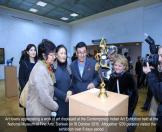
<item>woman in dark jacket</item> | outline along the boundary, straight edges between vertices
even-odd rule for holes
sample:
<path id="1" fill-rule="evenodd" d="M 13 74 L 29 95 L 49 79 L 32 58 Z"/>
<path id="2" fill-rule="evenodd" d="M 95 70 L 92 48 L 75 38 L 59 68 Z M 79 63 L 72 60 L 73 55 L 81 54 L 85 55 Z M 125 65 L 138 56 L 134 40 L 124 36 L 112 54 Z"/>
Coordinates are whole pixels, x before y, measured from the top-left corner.
<path id="1" fill-rule="evenodd" d="M 137 91 L 135 82 L 132 75 L 128 72 L 127 73 L 128 67 L 128 63 L 127 59 L 123 56 L 122 55 L 118 55 L 116 59 L 115 58 L 114 67 L 114 73 L 112 73 L 110 78 L 108 82 L 107 83 L 107 89 L 110 91 L 116 92 L 122 94 L 128 95 L 129 97 L 128 112 L 128 116 L 130 117 L 132 116 L 138 100 L 138 93 Z"/>
<path id="2" fill-rule="evenodd" d="M 59 108 L 57 112 L 57 116 L 60 117 L 68 117 L 69 115 L 69 105 L 68 101 L 69 97 L 72 93 L 72 91 L 70 91 L 71 79 L 71 71 L 69 65 L 67 63 L 67 50 L 65 46 L 63 45 L 58 45 L 56 49 L 56 56 L 57 60 L 54 65 L 55 69 L 56 69 L 55 74 L 56 79 L 55 88 L 54 94 L 57 102 L 59 106 Z"/>
<path id="3" fill-rule="evenodd" d="M 36 63 L 37 61 L 37 49 L 35 45 L 33 44 L 28 44 L 25 50 L 22 51 L 22 53 L 19 63 L 20 64 L 19 69 L 19 79 L 20 89 L 20 93 L 21 93 L 29 78 L 30 73 L 32 69 Z"/>
<path id="4" fill-rule="evenodd" d="M 20 93 L 20 95 L 27 82 L 29 78 L 29 76 L 33 68 L 37 61 L 37 49 L 35 45 L 33 44 L 28 44 L 25 50 L 22 51 L 22 53 L 19 63 L 20 64 L 19 69 L 19 77 L 18 75 L 19 82 L 20 88 L 19 86 Z M 26 109 L 24 108 L 24 113 L 26 118 Z M 21 107 L 24 107 L 22 106 L 21 105 L 21 104 L 18 105 Z"/>

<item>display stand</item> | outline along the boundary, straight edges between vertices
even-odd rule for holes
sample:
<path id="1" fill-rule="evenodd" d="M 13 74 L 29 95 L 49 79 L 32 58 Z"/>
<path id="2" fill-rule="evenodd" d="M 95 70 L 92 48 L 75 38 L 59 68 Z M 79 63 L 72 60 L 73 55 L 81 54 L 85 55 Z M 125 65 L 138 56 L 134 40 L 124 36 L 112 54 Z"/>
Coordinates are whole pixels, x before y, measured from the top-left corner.
<path id="1" fill-rule="evenodd" d="M 69 99 L 69 116 L 74 117 L 74 116 L 87 117 L 87 116 L 94 117 L 106 117 L 104 118 L 113 117 L 123 117 L 121 116 L 127 117 L 128 113 L 128 96 L 126 95 L 116 93 L 107 91 L 108 96 L 109 97 L 104 100 L 103 100 L 98 97 L 99 91 L 99 89 L 93 88 L 95 89 L 88 90 L 84 92 L 74 95 L 72 95 Z M 126 131 L 126 127 L 112 127 L 102 126 L 105 127 L 104 131 L 116 132 L 120 131 Z M 107 123 L 109 123 L 109 118 Z M 81 129 L 81 131 L 85 131 L 83 130 Z M 72 127 L 71 125 L 70 127 Z"/>
<path id="2" fill-rule="evenodd" d="M 17 88 L 18 90 L 17 85 L 17 76 L 16 67 L 14 66 L 5 66 L 5 96 L 8 97 L 13 97 L 18 95 L 18 91 Z"/>

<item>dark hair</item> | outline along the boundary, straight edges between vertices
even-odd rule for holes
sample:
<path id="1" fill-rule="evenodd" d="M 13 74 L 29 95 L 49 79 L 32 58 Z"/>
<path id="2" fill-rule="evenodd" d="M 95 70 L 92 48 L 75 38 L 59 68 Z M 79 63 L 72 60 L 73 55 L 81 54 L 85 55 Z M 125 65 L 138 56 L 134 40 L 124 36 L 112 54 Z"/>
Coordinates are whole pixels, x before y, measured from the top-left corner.
<path id="1" fill-rule="evenodd" d="M 37 49 L 35 45 L 33 44 L 28 44 L 25 50 L 22 51 L 19 63 L 22 61 L 27 60 L 25 61 L 29 61 L 29 55 L 27 54 L 27 50 L 28 51 L 33 47 L 34 47 L 36 51 L 36 55 L 34 59 L 36 63 L 37 59 Z"/>
<path id="2" fill-rule="evenodd" d="M 58 45 L 56 48 L 56 53 L 58 53 L 58 51 L 62 48 L 64 48 L 66 52 L 66 56 L 67 54 L 67 49 L 64 45 L 60 44 L 62 45 Z M 65 64 L 67 64 L 67 57 L 66 60 Z"/>
<path id="3" fill-rule="evenodd" d="M 125 52 L 124 55 L 126 58 L 128 56 L 128 52 Z"/>
<path id="4" fill-rule="evenodd" d="M 87 50 L 87 46 L 84 42 L 81 42 L 77 43 L 77 44 L 75 48 L 76 52 L 78 48 L 80 48 L 85 47 Z"/>
<path id="5" fill-rule="evenodd" d="M 49 40 L 45 39 L 41 40 L 43 41 L 38 45 L 38 58 L 42 60 L 44 59 L 43 54 L 44 53 L 46 57 L 47 57 L 49 53 L 54 52 L 56 48 L 55 44 Z"/>
<path id="6" fill-rule="evenodd" d="M 64 48 L 66 52 L 67 55 L 67 49 L 64 45 L 60 44 L 62 45 L 58 45 L 56 48 L 56 53 L 58 53 L 59 49 Z"/>

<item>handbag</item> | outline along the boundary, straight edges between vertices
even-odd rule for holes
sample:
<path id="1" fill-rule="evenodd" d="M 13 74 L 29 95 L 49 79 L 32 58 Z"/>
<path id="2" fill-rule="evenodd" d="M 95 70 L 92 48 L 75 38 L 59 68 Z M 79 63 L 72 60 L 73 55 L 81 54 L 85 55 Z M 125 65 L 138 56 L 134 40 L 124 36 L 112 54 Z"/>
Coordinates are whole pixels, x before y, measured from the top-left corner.
<path id="1" fill-rule="evenodd" d="M 27 100 L 28 90 L 29 89 L 28 86 L 29 88 L 28 82 L 27 82 L 20 95 L 19 99 L 19 103 L 25 108 L 26 108 L 26 104 Z"/>
<path id="2" fill-rule="evenodd" d="M 159 106 L 157 99 L 156 101 L 155 97 L 152 97 L 150 109 L 149 114 L 150 116 L 154 116 L 155 117 L 157 112 L 158 104 Z"/>

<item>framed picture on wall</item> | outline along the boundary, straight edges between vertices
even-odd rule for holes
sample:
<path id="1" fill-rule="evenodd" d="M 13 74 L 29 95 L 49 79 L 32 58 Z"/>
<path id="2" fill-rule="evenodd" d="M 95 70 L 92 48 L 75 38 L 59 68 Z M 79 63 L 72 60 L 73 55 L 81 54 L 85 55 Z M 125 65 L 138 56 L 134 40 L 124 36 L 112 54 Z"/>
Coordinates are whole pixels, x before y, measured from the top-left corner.
<path id="1" fill-rule="evenodd" d="M 5 55 L 4 48 L 0 48 L 0 64 L 4 64 L 5 62 Z"/>

